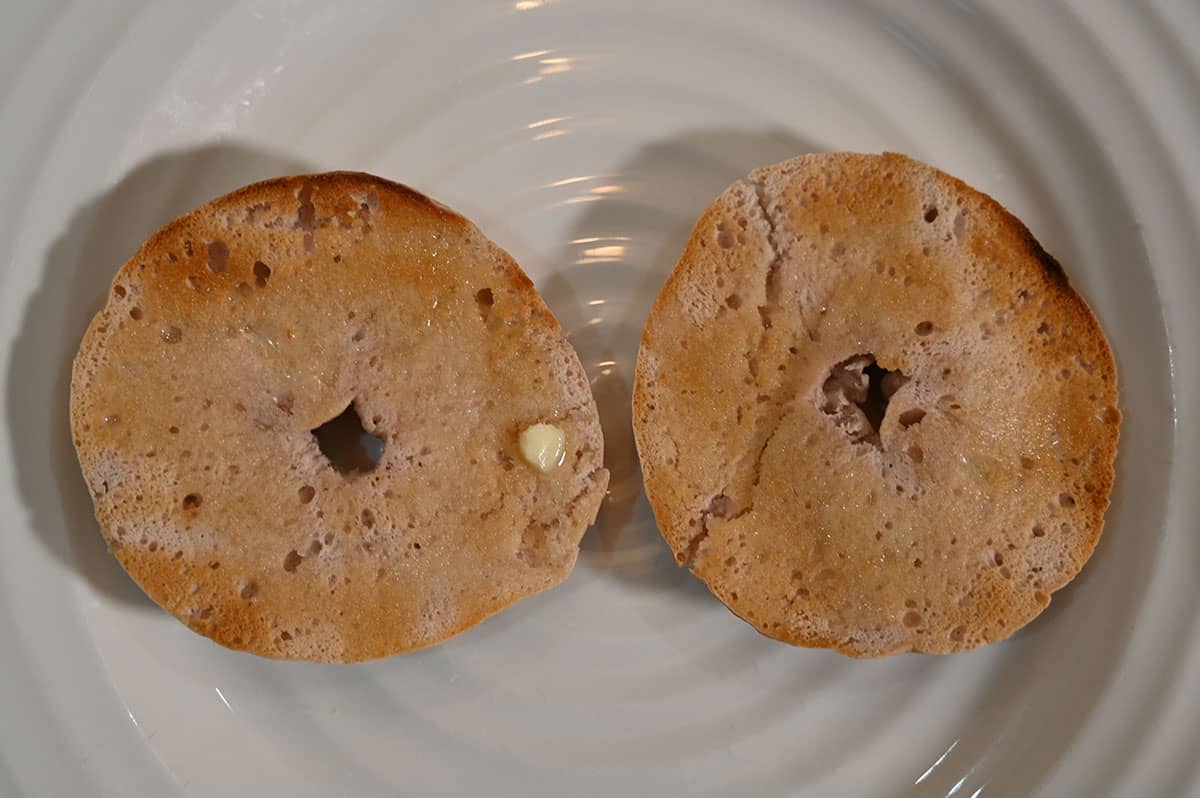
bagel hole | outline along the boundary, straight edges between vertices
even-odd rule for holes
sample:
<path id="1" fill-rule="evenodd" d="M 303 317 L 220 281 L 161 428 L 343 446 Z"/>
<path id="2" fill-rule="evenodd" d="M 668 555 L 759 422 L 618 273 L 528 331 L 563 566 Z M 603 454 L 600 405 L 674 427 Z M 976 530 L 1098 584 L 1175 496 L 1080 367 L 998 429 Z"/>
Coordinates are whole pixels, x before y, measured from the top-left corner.
<path id="1" fill-rule="evenodd" d="M 334 418 L 311 431 L 320 450 L 338 473 L 349 475 L 369 472 L 377 466 L 385 447 L 383 439 L 375 436 L 366 431 L 352 402 L 344 411 Z"/>
<path id="2" fill-rule="evenodd" d="M 891 373 L 874 363 L 863 370 L 869 379 L 866 399 L 859 406 L 864 413 L 874 432 L 878 430 L 886 413 L 889 397 L 884 396 L 883 385 L 883 379 Z"/>
<path id="3" fill-rule="evenodd" d="M 891 399 L 910 379 L 898 370 L 889 370 L 877 365 L 874 355 L 868 353 L 853 356 L 834 365 L 822 386 L 819 406 L 822 412 L 833 417 L 835 423 L 845 431 L 854 443 L 865 442 L 881 447 L 879 431 Z"/>

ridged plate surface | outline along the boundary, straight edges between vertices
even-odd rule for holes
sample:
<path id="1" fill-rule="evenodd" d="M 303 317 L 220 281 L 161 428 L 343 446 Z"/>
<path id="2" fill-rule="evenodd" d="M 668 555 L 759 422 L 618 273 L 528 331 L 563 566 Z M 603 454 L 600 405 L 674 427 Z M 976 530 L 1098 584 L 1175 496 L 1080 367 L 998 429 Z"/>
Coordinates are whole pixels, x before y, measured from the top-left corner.
<path id="1" fill-rule="evenodd" d="M 0 569 L 0 795 L 961 796 L 1197 795 L 1200 736 L 1200 368 L 1200 230 L 1200 6 L 1190 2 L 948 3 L 411 2 L 246 0 L 226 3 L 6 2 L 0 39 Z M 273 663 L 222 650 L 152 607 L 104 550 L 69 442 L 66 405 L 70 358 L 116 267 L 162 222 L 226 190 L 268 175 L 334 168 L 368 169 L 419 188 L 467 214 L 525 266 L 579 348 L 604 416 L 613 487 L 571 580 L 441 647 L 356 668 Z M 630 434 L 629 387 L 641 322 L 702 207 L 749 168 L 808 150 L 902 150 L 963 178 L 1007 204 L 1063 263 L 1104 324 L 1117 355 L 1126 416 L 1113 505 L 1096 559 L 1039 620 L 1008 642 L 952 658 L 905 656 L 863 663 L 762 639 L 675 567 L 645 504 Z"/>

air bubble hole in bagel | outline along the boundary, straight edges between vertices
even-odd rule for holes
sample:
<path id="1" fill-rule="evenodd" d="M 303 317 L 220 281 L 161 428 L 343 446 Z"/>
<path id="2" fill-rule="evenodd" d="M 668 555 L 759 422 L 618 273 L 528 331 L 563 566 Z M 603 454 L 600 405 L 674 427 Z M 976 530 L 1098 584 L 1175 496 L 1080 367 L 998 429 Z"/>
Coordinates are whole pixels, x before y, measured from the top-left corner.
<path id="1" fill-rule="evenodd" d="M 494 294 L 491 288 L 484 288 L 475 293 L 475 299 L 479 312 L 482 321 L 486 324 L 490 315 L 494 302 Z"/>

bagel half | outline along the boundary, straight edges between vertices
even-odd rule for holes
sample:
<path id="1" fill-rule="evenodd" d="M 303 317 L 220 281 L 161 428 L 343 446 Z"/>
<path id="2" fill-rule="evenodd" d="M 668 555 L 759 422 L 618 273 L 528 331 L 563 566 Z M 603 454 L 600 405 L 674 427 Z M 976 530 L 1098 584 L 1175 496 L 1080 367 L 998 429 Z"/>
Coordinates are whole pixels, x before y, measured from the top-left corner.
<path id="1" fill-rule="evenodd" d="M 702 215 L 677 266 L 656 300 L 642 338 L 635 378 L 634 424 L 648 494 L 659 526 L 679 563 L 688 567 L 735 613 L 772 638 L 864 657 L 911 651 L 949 654 L 1005 638 L 1037 616 L 1088 560 L 1100 536 L 1113 480 L 1120 417 L 1113 354 L 1093 313 L 1025 227 L 994 200 L 937 170 L 902 155 L 807 155 L 760 169 L 728 188 Z"/>
<path id="2" fill-rule="evenodd" d="M 331 173 L 276 179 L 248 186 L 197 209 L 156 232 L 118 272 L 106 303 L 84 335 L 73 370 L 70 411 L 74 442 L 104 536 L 122 566 L 151 598 L 194 630 L 226 646 L 270 657 L 336 662 L 367 660 L 434 645 L 522 598 L 557 584 L 571 572 L 583 532 L 596 514 L 608 483 L 597 411 L 584 371 L 560 327 L 517 264 L 467 220 L 409 188 L 362 173 Z M 333 418 L 354 416 L 384 447 L 377 463 L 339 464 L 327 457 L 314 433 Z M 544 471 L 521 455 L 521 432 L 543 422 L 561 434 L 561 449 Z"/>

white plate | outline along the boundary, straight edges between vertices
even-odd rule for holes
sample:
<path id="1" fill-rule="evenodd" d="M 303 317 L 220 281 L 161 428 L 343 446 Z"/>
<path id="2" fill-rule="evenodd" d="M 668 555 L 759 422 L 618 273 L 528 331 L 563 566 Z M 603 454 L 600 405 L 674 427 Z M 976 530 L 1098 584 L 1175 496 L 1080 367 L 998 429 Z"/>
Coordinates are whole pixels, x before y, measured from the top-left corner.
<path id="1" fill-rule="evenodd" d="M 705 11 L 697 2 L 395 2 L 13 3 L 0 12 L 0 368 L 4 376 L 0 476 L 0 793 L 7 795 L 448 795 L 1163 796 L 1195 793 L 1200 727 L 1199 359 L 1200 243 L 1200 6 L 1183 0 L 1146 4 L 740 3 Z M 365 169 L 412 184 L 467 214 L 526 267 L 580 349 L 605 417 L 613 490 L 570 581 L 431 651 L 352 668 L 273 663 L 219 649 L 152 607 L 104 551 L 71 450 L 66 420 L 68 361 L 113 272 L 143 237 L 177 213 L 247 181 L 275 174 L 329 168 Z M 720 189 L 755 165 L 822 149 L 901 150 L 934 163 L 998 197 L 1062 260 L 1108 330 L 1119 361 L 1126 415 L 1114 505 L 1095 561 L 1040 619 L 1009 642 L 950 659 L 906 656 L 864 663 L 769 642 L 732 616 L 673 563 L 648 514 L 632 449 L 628 408 L 630 371 L 646 309 L 699 212 Z"/>

